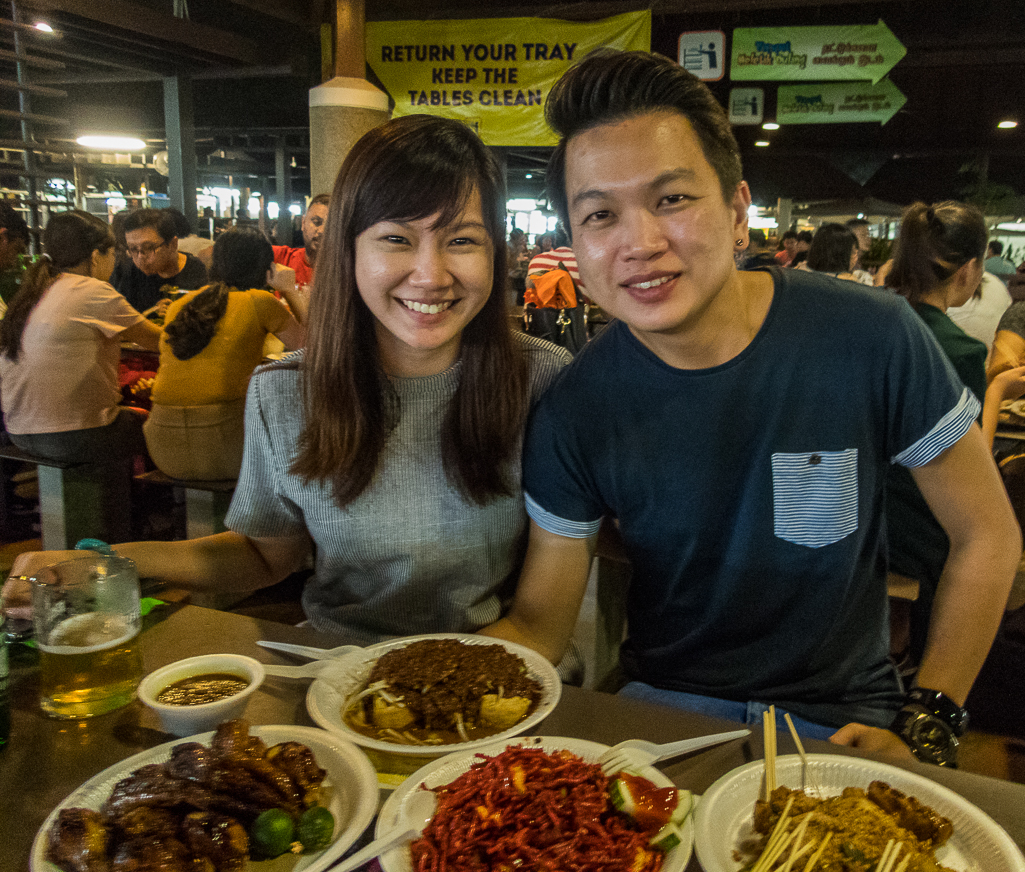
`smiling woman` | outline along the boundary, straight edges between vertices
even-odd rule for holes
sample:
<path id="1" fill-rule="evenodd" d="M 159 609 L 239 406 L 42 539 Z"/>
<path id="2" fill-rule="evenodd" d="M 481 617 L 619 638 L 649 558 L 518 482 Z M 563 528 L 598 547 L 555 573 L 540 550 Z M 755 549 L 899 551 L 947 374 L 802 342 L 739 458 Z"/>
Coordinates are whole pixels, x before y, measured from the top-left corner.
<path id="1" fill-rule="evenodd" d="M 314 544 L 317 569 L 304 590 L 303 605 L 313 627 L 359 644 L 422 633 L 475 631 L 500 617 L 523 559 L 527 522 L 520 480 L 521 440 L 529 407 L 570 359 L 564 349 L 511 330 L 506 309 L 503 178 L 491 154 L 470 127 L 454 121 L 421 115 L 392 120 L 362 137 L 347 158 L 335 184 L 312 289 L 306 350 L 254 373 L 247 396 L 244 459 L 227 524 L 232 532 L 186 542 L 119 545 L 117 551 L 136 560 L 141 573 L 195 589 L 250 590 L 274 583 L 300 568 Z M 51 555 L 19 557 L 18 572 L 28 574 Z"/>

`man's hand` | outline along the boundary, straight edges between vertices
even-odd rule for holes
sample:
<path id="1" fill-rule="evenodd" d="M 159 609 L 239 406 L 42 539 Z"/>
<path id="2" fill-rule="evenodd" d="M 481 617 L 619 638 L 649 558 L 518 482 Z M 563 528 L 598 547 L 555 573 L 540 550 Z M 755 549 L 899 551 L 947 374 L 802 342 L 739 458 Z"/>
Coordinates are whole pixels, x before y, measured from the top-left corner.
<path id="1" fill-rule="evenodd" d="M 281 293 L 284 294 L 294 289 L 296 285 L 295 276 L 295 270 L 277 263 L 273 263 L 269 269 L 267 278 L 269 286 Z"/>
<path id="2" fill-rule="evenodd" d="M 890 730 L 873 727 L 858 723 L 849 723 L 828 738 L 831 743 L 855 748 L 874 754 L 898 758 L 906 761 L 916 759 L 908 745 L 898 736 Z"/>

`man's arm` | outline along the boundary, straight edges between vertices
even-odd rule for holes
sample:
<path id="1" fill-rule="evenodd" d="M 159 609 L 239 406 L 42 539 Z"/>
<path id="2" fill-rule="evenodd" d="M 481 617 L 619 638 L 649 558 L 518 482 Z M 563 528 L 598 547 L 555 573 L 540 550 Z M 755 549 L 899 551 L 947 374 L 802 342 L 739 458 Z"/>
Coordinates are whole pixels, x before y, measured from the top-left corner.
<path id="1" fill-rule="evenodd" d="M 505 617 L 479 631 L 483 635 L 493 636 L 522 644 L 540 653 L 554 663 L 558 663 L 568 647 L 586 587 L 597 536 L 586 538 L 570 538 L 548 532 L 531 521 L 527 553 L 511 610 Z"/>
<path id="2" fill-rule="evenodd" d="M 972 427 L 957 443 L 933 461 L 911 472 L 929 507 L 950 538 L 950 549 L 935 597 L 927 643 L 917 681 L 920 686 L 941 691 L 962 706 L 989 651 L 1000 622 L 1022 552 L 1021 534 L 994 461 L 978 428 Z"/>
<path id="3" fill-rule="evenodd" d="M 950 548 L 935 597 L 925 651 L 916 681 L 920 687 L 941 691 L 962 707 L 989 651 L 1001 619 L 1022 550 L 1021 535 L 998 472 L 980 430 L 973 426 L 956 444 L 928 464 L 910 471 L 927 503 L 950 539 Z M 907 747 L 892 733 L 852 723 L 833 736 L 831 741 L 876 752 L 907 753 Z"/>

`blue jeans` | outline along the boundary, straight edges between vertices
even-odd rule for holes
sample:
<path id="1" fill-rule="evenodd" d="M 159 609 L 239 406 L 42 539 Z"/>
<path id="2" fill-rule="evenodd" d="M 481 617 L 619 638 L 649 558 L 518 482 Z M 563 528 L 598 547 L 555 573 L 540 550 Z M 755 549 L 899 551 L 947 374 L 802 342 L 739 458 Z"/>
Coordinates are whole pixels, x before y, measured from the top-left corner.
<path id="1" fill-rule="evenodd" d="M 651 703 L 689 711 L 753 726 L 762 724 L 762 713 L 769 711 L 769 705 L 755 701 L 741 702 L 716 698 L 678 691 L 660 689 L 638 681 L 631 681 L 619 691 L 619 695 Z M 791 715 L 792 722 L 799 735 L 803 738 L 827 740 L 838 728 L 817 724 Z M 776 712 L 777 728 L 785 734 L 789 732 L 784 717 L 785 711 L 777 707 Z"/>

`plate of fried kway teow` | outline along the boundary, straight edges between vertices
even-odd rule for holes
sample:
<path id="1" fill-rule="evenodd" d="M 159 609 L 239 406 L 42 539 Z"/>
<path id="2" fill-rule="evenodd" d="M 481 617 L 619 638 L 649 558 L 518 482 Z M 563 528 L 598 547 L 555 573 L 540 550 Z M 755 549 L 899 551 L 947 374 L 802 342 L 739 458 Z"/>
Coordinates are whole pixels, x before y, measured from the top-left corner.
<path id="1" fill-rule="evenodd" d="M 335 734 L 311 727 L 284 725 L 250 727 L 244 720 L 225 721 L 214 731 L 164 744 L 135 755 L 93 777 L 65 799 L 49 816 L 33 842 L 31 872 L 127 869 L 222 870 L 234 872 L 319 872 L 334 864 L 363 833 L 377 812 L 378 782 L 368 759 L 358 748 Z"/>
<path id="2" fill-rule="evenodd" d="M 695 819 L 695 852 L 704 872 L 768 872 L 775 869 L 796 872 L 1025 872 L 1025 859 L 1009 835 L 984 812 L 948 788 L 918 774 L 870 759 L 827 754 L 801 754 L 776 757 L 774 728 L 766 731 L 766 761 L 756 761 L 727 773 L 708 789 L 698 804 Z"/>
<path id="3" fill-rule="evenodd" d="M 468 634 L 428 634 L 380 643 L 341 657 L 318 675 L 307 694 L 307 708 L 315 723 L 363 747 L 379 770 L 408 775 L 427 762 L 455 751 L 467 751 L 527 732 L 551 713 L 559 699 L 562 686 L 555 668 L 541 655 L 523 646 L 502 640 Z"/>

